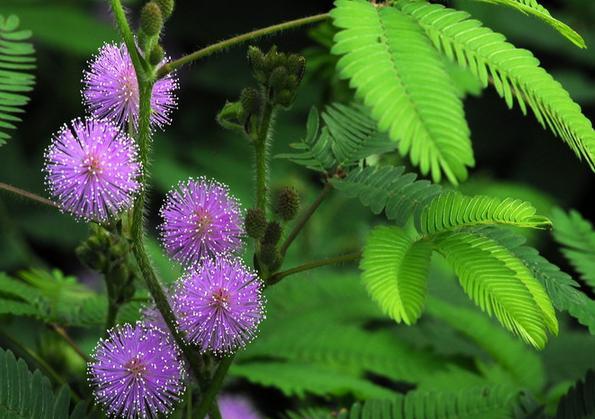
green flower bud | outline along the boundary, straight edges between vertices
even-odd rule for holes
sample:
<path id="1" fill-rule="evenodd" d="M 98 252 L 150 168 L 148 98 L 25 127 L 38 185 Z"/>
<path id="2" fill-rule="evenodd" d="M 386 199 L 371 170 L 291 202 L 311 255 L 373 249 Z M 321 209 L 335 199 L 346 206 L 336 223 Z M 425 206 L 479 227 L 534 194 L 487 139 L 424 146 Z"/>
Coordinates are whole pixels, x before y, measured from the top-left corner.
<path id="1" fill-rule="evenodd" d="M 281 189 L 277 195 L 275 205 L 275 211 L 283 220 L 288 221 L 294 219 L 299 209 L 300 203 L 300 199 L 299 195 L 296 190 L 292 187 L 288 187 Z"/>
<path id="2" fill-rule="evenodd" d="M 240 101 L 244 111 L 250 114 L 259 114 L 262 101 L 261 93 L 257 89 L 251 88 L 246 88 L 242 90 Z"/>
<path id="3" fill-rule="evenodd" d="M 283 89 L 276 95 L 275 100 L 276 103 L 284 107 L 290 107 L 292 104 L 295 98 L 295 94 L 291 91 L 287 89 Z"/>
<path id="4" fill-rule="evenodd" d="M 244 224 L 246 232 L 249 236 L 256 239 L 260 239 L 264 236 L 267 224 L 264 212 L 258 208 L 254 208 L 248 210 L 245 217 Z"/>
<path id="5" fill-rule="evenodd" d="M 88 246 L 86 241 L 75 249 L 75 253 L 83 265 L 93 270 L 99 271 L 103 271 L 107 266 L 107 260 L 103 254 L 95 248 Z"/>
<path id="6" fill-rule="evenodd" d="M 281 237 L 282 233 L 282 228 L 278 222 L 270 222 L 266 227 L 262 241 L 263 244 L 267 244 L 274 245 L 278 243 Z"/>
<path id="7" fill-rule="evenodd" d="M 144 6 L 141 12 L 140 19 L 140 25 L 142 32 L 149 36 L 156 36 L 160 33 L 163 26 L 163 18 L 161 10 L 157 4 L 153 0 Z"/>
<path id="8" fill-rule="evenodd" d="M 302 79 L 305 71 L 306 65 L 306 59 L 302 56 L 295 54 L 293 54 L 288 57 L 287 62 L 287 66 L 291 74 L 295 75 L 298 81 Z"/>
<path id="9" fill-rule="evenodd" d="M 260 260 L 272 270 L 275 270 L 278 266 L 281 258 L 280 253 L 274 244 L 263 244 L 261 248 Z"/>
<path id="10" fill-rule="evenodd" d="M 265 70 L 265 56 L 259 48 L 252 46 L 248 48 L 248 59 L 253 71 L 255 79 L 262 83 L 266 82 L 267 78 Z"/>
<path id="11" fill-rule="evenodd" d="M 169 18 L 173 12 L 175 3 L 174 0 L 154 0 L 155 2 L 159 7 L 163 17 L 165 19 Z"/>
<path id="12" fill-rule="evenodd" d="M 165 55 L 163 49 L 159 44 L 155 44 L 151 50 L 149 56 L 149 61 L 151 65 L 156 66 L 160 64 L 163 60 Z"/>
<path id="13" fill-rule="evenodd" d="M 269 84 L 275 91 L 279 91 L 284 88 L 287 81 L 287 78 L 289 74 L 285 67 L 276 67 L 272 72 L 269 79 Z"/>

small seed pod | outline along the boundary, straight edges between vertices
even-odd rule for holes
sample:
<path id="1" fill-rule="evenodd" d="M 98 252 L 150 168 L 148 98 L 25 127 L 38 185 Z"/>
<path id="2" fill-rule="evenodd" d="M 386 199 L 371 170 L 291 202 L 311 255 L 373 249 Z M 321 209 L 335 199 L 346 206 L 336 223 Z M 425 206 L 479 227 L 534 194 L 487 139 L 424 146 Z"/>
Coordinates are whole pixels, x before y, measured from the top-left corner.
<path id="1" fill-rule="evenodd" d="M 296 216 L 299 209 L 300 204 L 300 200 L 299 195 L 296 190 L 292 187 L 287 187 L 282 189 L 281 189 L 277 195 L 276 201 L 275 210 L 283 220 L 287 221 L 292 220 Z"/>
<path id="2" fill-rule="evenodd" d="M 142 32 L 149 36 L 156 36 L 160 33 L 163 26 L 163 18 L 161 10 L 159 6 L 153 1 L 151 1 L 144 6 L 141 12 L 140 19 L 140 25 Z"/>
<path id="3" fill-rule="evenodd" d="M 166 19 L 170 17 L 173 12 L 174 7 L 175 3 L 174 0 L 154 0 L 155 2 L 159 7 L 161 11 L 163 18 Z"/>
<path id="4" fill-rule="evenodd" d="M 264 236 L 267 224 L 264 212 L 258 208 L 248 209 L 244 222 L 245 229 L 248 236 L 256 239 L 260 239 Z"/>
<path id="5" fill-rule="evenodd" d="M 260 92 L 256 89 L 252 88 L 246 88 L 242 90 L 240 99 L 241 105 L 242 103 L 243 110 L 249 114 L 259 114 L 260 110 L 262 99 Z"/>
<path id="6" fill-rule="evenodd" d="M 270 244 L 274 245 L 279 242 L 282 234 L 282 229 L 279 223 L 274 221 L 267 224 L 262 241 L 264 245 L 265 244 Z"/>
<path id="7" fill-rule="evenodd" d="M 149 57 L 149 61 L 151 65 L 156 66 L 160 64 L 163 60 L 165 54 L 163 49 L 159 44 L 155 44 L 151 50 Z"/>

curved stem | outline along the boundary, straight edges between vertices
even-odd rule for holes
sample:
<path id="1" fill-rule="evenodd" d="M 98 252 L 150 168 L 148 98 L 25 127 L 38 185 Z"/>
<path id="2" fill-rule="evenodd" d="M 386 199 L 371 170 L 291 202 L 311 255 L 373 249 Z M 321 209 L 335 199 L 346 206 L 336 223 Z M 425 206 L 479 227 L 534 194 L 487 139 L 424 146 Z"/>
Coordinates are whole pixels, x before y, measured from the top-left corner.
<path id="1" fill-rule="evenodd" d="M 361 258 L 361 251 L 355 252 L 339 256 L 323 259 L 306 263 L 302 265 L 280 272 L 275 273 L 268 278 L 266 282 L 268 286 L 276 284 L 284 278 L 291 275 L 305 271 L 311 270 L 319 267 L 357 260 Z"/>
<path id="2" fill-rule="evenodd" d="M 140 75 L 144 75 L 145 68 L 143 64 L 143 61 L 137 49 L 134 35 L 131 30 L 122 5 L 120 0 L 111 0 L 111 5 L 118 28 L 126 46 L 132 61 L 137 77 Z"/>
<path id="3" fill-rule="evenodd" d="M 280 248 L 280 252 L 283 257 L 285 255 L 289 247 L 292 243 L 297 237 L 310 218 L 318 208 L 322 202 L 330 192 L 332 188 L 331 183 L 326 183 L 324 187 L 316 199 L 300 217 L 297 221 L 294 227 L 288 236 L 285 240 Z"/>
<path id="4" fill-rule="evenodd" d="M 49 206 L 56 208 L 59 208 L 58 204 L 55 203 L 49 200 L 31 192 L 22 189 L 2 182 L 0 182 L 0 189 L 4 190 L 36 202 Z"/>
<path id="5" fill-rule="evenodd" d="M 231 355 L 231 356 L 224 358 L 220 363 L 196 411 L 196 418 L 203 419 L 207 414 L 211 408 L 212 405 L 216 402 L 215 398 L 219 391 L 229 368 L 233 362 L 235 355 Z"/>
<path id="6" fill-rule="evenodd" d="M 251 40 L 256 39 L 282 31 L 326 20 L 329 16 L 328 12 L 316 15 L 310 16 L 274 25 L 253 31 L 224 40 L 196 51 L 164 65 L 158 70 L 157 77 L 160 78 L 166 75 L 172 71 L 184 65 L 200 59 L 209 56 L 222 50 Z"/>

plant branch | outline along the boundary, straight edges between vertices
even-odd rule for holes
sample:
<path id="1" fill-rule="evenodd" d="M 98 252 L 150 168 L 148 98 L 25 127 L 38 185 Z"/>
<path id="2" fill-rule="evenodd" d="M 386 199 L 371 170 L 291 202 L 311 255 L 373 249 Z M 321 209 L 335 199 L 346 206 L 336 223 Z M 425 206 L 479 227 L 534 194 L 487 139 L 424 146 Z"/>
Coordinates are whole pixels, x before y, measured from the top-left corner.
<path id="1" fill-rule="evenodd" d="M 257 137 L 254 142 L 256 167 L 256 207 L 262 210 L 266 216 L 267 205 L 268 183 L 267 163 L 268 141 L 272 123 L 274 109 L 272 104 L 267 103 L 264 107 L 261 118 Z"/>
<path id="2" fill-rule="evenodd" d="M 58 204 L 55 203 L 49 200 L 31 192 L 22 189 L 2 182 L 0 182 L 0 189 L 4 190 L 36 202 L 49 206 L 56 208 L 59 208 Z"/>
<path id="3" fill-rule="evenodd" d="M 351 253 L 310 262 L 304 264 L 281 272 L 278 272 L 270 276 L 266 281 L 267 286 L 273 285 L 277 283 L 287 276 L 329 265 L 358 260 L 361 256 L 361 251 Z"/>
<path id="4" fill-rule="evenodd" d="M 233 362 L 235 355 L 231 355 L 221 360 L 209 385 L 206 390 L 204 395 L 196 411 L 196 418 L 203 419 L 207 414 L 216 401 L 215 399 L 223 383 L 225 377 L 229 368 Z"/>
<path id="5" fill-rule="evenodd" d="M 259 29 L 221 41 L 191 53 L 169 63 L 164 64 L 157 72 L 157 78 L 161 78 L 176 69 L 184 65 L 200 59 L 209 56 L 222 50 L 248 41 L 256 39 L 282 31 L 291 29 L 325 20 L 330 16 L 327 12 L 320 14 L 289 21 L 264 28 Z"/>
<path id="6" fill-rule="evenodd" d="M 133 32 L 131 30 L 122 5 L 120 0 L 111 0 L 111 5 L 117 25 L 122 38 L 126 46 L 130 56 L 138 78 L 140 76 L 144 76 L 145 72 L 145 68 L 143 64 L 143 60 L 140 55 L 137 48 Z"/>
<path id="7" fill-rule="evenodd" d="M 310 218 L 318 208 L 322 202 L 330 192 L 333 187 L 327 182 L 322 190 L 318 196 L 315 200 L 300 217 L 297 221 L 294 227 L 288 236 L 283 243 L 280 249 L 281 254 L 283 257 L 286 253 L 289 247 L 299 234 Z"/>
<path id="8" fill-rule="evenodd" d="M 56 324 L 51 324 L 51 329 L 57 334 L 80 356 L 83 361 L 87 363 L 91 360 L 80 348 L 64 328 Z"/>

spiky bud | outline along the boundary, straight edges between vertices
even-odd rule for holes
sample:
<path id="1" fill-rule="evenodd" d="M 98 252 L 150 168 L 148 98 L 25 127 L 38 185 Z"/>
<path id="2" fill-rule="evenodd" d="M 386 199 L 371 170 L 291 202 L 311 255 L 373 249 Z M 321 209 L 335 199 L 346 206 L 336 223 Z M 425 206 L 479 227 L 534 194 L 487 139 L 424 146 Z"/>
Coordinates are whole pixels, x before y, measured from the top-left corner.
<path id="1" fill-rule="evenodd" d="M 256 80 L 262 83 L 266 82 L 267 77 L 265 69 L 265 56 L 259 48 L 252 46 L 248 50 L 248 60 L 253 71 L 254 76 Z"/>
<path id="2" fill-rule="evenodd" d="M 274 69 L 271 74 L 269 80 L 269 84 L 275 91 L 279 91 L 285 87 L 289 73 L 285 67 L 281 66 Z"/>
<path id="3" fill-rule="evenodd" d="M 260 260 L 272 270 L 274 270 L 279 263 L 280 259 L 280 253 L 274 244 L 267 244 L 269 243 L 261 245 Z"/>
<path id="4" fill-rule="evenodd" d="M 244 222 L 245 230 L 249 237 L 257 239 L 261 239 L 264 235 L 267 227 L 267 223 L 263 209 L 253 208 L 248 210 Z"/>
<path id="5" fill-rule="evenodd" d="M 287 221 L 292 220 L 296 216 L 299 209 L 300 203 L 300 199 L 299 195 L 296 190 L 292 187 L 286 187 L 281 189 L 277 195 L 275 205 L 275 211 L 283 220 Z"/>
<path id="6" fill-rule="evenodd" d="M 262 101 L 261 93 L 257 89 L 251 88 L 246 88 L 242 90 L 240 99 L 241 105 L 242 103 L 243 110 L 249 114 L 259 114 Z"/>
<path id="7" fill-rule="evenodd" d="M 282 233 L 282 228 L 278 222 L 273 222 L 268 223 L 266 227 L 262 241 L 265 244 L 270 244 L 274 245 L 278 243 L 281 237 Z"/>
<path id="8" fill-rule="evenodd" d="M 163 49 L 159 44 L 155 44 L 151 50 L 150 53 L 149 57 L 149 61 L 151 65 L 156 66 L 160 64 L 163 60 L 165 54 Z"/>
<path id="9" fill-rule="evenodd" d="M 291 74 L 296 76 L 297 80 L 300 81 L 303 77 L 305 71 L 306 63 L 306 59 L 302 56 L 295 54 L 293 54 L 288 57 L 287 62 L 287 66 Z"/>
<path id="10" fill-rule="evenodd" d="M 146 35 L 151 36 L 156 36 L 160 33 L 163 26 L 163 16 L 160 8 L 153 0 L 144 6 L 141 12 L 140 19 L 140 25 L 141 29 Z"/>
<path id="11" fill-rule="evenodd" d="M 174 0 L 154 0 L 155 2 L 159 7 L 161 11 L 163 18 L 166 19 L 170 17 L 173 12 L 175 3 Z"/>

